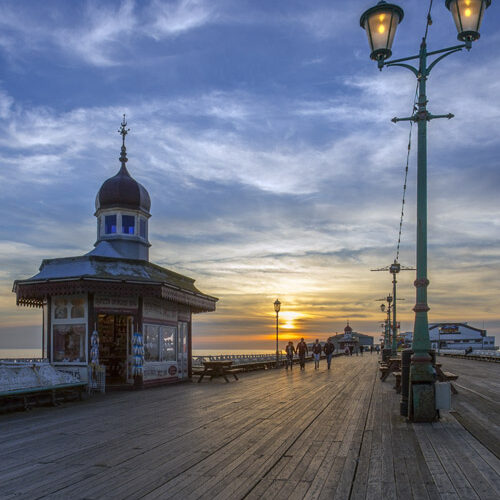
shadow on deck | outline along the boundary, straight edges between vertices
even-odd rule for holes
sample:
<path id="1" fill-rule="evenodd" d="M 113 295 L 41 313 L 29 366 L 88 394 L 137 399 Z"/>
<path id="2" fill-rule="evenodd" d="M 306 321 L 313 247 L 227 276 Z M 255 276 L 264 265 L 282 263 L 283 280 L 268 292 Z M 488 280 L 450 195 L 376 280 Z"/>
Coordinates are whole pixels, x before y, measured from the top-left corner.
<path id="1" fill-rule="evenodd" d="M 317 372 L 310 363 L 304 372 L 279 370 L 241 374 L 240 380 L 229 383 L 216 380 L 209 384 L 184 384 L 131 393 L 116 393 L 53 409 L 38 409 L 26 414 L 0 416 L 0 444 L 2 448 L 0 479 L 2 499 L 13 498 L 180 498 L 232 499 L 253 498 L 328 498 L 351 499 L 500 498 L 500 460 L 468 432 L 450 413 L 434 424 L 409 424 L 399 414 L 399 398 L 389 381 L 382 383 L 377 377 L 377 354 L 334 359 L 329 372 L 324 361 Z"/>

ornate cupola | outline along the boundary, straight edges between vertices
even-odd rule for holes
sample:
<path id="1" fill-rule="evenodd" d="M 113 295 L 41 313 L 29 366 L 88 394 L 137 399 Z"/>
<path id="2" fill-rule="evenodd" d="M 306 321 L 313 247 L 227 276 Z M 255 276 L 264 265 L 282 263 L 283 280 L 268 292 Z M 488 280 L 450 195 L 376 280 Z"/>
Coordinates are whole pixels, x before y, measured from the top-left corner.
<path id="1" fill-rule="evenodd" d="M 94 250 L 89 254 L 96 255 L 132 259 L 149 260 L 148 221 L 150 214 L 151 201 L 147 190 L 130 175 L 126 167 L 128 161 L 125 143 L 125 138 L 129 131 L 124 114 L 119 132 L 122 136 L 122 143 L 120 159 L 121 167 L 117 174 L 104 182 L 97 194 L 95 203 L 97 222 L 97 239 Z"/>

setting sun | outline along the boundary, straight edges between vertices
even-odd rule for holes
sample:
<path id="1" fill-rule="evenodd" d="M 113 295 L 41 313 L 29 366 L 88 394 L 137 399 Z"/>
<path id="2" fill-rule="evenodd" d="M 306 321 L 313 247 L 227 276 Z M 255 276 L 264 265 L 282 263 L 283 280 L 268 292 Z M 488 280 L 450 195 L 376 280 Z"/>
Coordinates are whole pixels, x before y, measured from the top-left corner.
<path id="1" fill-rule="evenodd" d="M 282 313 L 281 312 L 280 316 L 283 322 L 284 323 L 279 324 L 280 328 L 289 329 L 295 329 L 296 327 L 294 321 L 304 316 L 300 313 L 291 311 L 286 311 Z"/>

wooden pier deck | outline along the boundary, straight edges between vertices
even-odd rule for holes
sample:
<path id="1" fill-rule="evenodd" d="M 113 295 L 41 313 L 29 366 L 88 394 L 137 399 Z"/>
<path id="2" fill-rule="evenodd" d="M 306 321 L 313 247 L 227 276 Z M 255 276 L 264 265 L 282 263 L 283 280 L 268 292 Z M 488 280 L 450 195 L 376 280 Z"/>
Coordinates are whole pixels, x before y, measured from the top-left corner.
<path id="1" fill-rule="evenodd" d="M 462 360 L 459 367 L 451 366 L 456 360 L 442 359 L 444 366 L 461 375 L 457 382 L 470 390 L 459 388 L 457 420 L 453 413 L 444 415 L 438 424 L 409 424 L 399 414 L 399 397 L 392 388 L 393 381 L 380 382 L 377 371 L 377 354 L 360 356 L 334 358 L 329 372 L 324 361 L 317 372 L 310 363 L 302 373 L 296 366 L 292 372 L 281 370 L 242 374 L 239 380 L 227 384 L 221 379 L 200 384 L 188 383 L 136 392 L 114 393 L 53 408 L 38 408 L 31 411 L 0 416 L 0 498 L 114 499 L 137 498 L 216 499 L 300 499 L 304 498 L 345 499 L 500 499 L 500 459 L 495 453 L 499 435 L 494 429 L 487 436 L 497 442 L 486 447 L 465 428 L 474 424 L 472 414 L 477 416 L 486 429 L 488 418 L 498 419 L 499 410 L 498 365 Z M 481 376 L 482 370 L 493 370 L 497 377 Z M 471 373 L 462 377 L 462 366 Z"/>

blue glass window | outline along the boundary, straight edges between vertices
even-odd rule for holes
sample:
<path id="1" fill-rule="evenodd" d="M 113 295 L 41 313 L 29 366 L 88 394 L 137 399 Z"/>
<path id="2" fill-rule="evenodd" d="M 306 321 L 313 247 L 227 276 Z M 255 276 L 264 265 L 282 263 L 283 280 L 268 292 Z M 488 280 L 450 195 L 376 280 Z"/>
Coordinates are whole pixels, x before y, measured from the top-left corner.
<path id="1" fill-rule="evenodd" d="M 140 237 L 146 239 L 146 220 L 142 218 L 140 220 Z"/>
<path id="2" fill-rule="evenodd" d="M 106 215 L 105 218 L 105 233 L 108 234 L 116 233 L 117 231 L 117 216 L 115 215 Z"/>
<path id="3" fill-rule="evenodd" d="M 135 217 L 134 216 L 126 215 L 122 215 L 122 233 L 127 234 L 134 234 L 135 221 Z"/>

